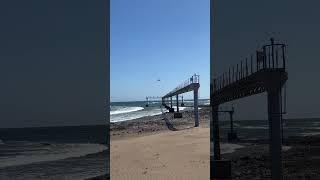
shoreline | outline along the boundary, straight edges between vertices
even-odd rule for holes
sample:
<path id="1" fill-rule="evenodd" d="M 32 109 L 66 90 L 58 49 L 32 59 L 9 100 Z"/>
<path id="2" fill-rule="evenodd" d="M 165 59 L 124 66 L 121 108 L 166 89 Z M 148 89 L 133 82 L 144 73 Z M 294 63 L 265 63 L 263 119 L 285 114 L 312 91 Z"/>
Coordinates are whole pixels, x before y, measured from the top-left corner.
<path id="1" fill-rule="evenodd" d="M 179 119 L 173 119 L 173 113 L 166 113 L 166 116 L 173 125 L 179 131 L 173 131 L 169 130 L 164 120 L 162 115 L 150 116 L 140 118 L 132 120 L 113 123 L 110 124 L 110 133 L 111 143 L 116 142 L 137 143 L 137 139 L 146 140 L 154 136 L 153 141 L 155 141 L 163 136 L 167 136 L 169 139 L 169 134 L 173 135 L 172 132 L 183 132 L 186 136 L 190 133 L 191 137 L 192 132 L 186 132 L 193 129 L 194 124 L 193 115 L 193 111 L 182 111 L 183 118 Z M 283 171 L 284 179 L 320 179 L 320 135 L 316 135 L 302 136 L 297 135 L 284 138 L 284 147 L 282 153 Z M 241 139 L 231 144 L 240 145 L 241 147 L 227 153 L 221 153 L 221 158 L 230 160 L 232 165 L 232 179 L 271 179 L 268 139 L 248 139 Z M 200 124 L 200 129 L 209 128 L 210 108 L 203 108 L 199 110 Z M 221 144 L 228 144 L 228 142 L 221 140 Z M 170 150 L 174 150 L 175 146 L 173 145 Z M 142 149 L 136 148 L 136 152 Z M 146 144 L 141 145 L 146 147 Z M 111 169 L 114 167 L 111 164 Z M 208 140 L 210 135 L 208 133 Z"/>
<path id="2" fill-rule="evenodd" d="M 148 116 L 126 121 L 114 122 L 110 122 L 110 141 L 119 139 L 137 137 L 141 136 L 145 136 L 155 134 L 162 132 L 169 132 L 169 130 L 166 123 L 163 119 L 163 115 L 161 113 L 160 115 Z M 178 129 L 189 128 L 194 126 L 194 116 L 192 110 L 185 110 L 181 111 L 183 118 L 173 119 L 173 113 L 165 113 L 165 115 L 174 126 Z M 201 127 L 209 127 L 209 122 L 210 116 L 209 118 L 210 107 L 204 105 L 199 111 L 199 121 Z"/>
<path id="3" fill-rule="evenodd" d="M 209 179 L 210 172 L 209 139 L 210 134 L 209 123 L 209 115 L 208 117 L 209 108 L 199 110 L 199 116 L 200 126 L 194 129 L 194 124 L 193 111 L 181 111 L 183 118 L 173 119 L 173 113 L 165 113 L 166 120 L 164 120 L 162 115 L 151 116 L 123 122 L 114 123 L 110 125 L 111 150 L 110 159 L 110 179 L 129 180 L 169 179 L 174 180 L 183 179 L 187 180 L 200 179 Z M 168 123 L 174 127 L 174 131 L 169 129 Z"/>

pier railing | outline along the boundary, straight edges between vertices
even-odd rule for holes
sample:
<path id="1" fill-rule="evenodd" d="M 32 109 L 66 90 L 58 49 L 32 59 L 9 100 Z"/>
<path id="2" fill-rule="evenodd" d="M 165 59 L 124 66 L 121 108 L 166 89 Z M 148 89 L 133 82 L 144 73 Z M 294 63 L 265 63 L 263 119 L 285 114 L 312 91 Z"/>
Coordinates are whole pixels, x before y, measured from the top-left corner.
<path id="1" fill-rule="evenodd" d="M 188 86 L 191 84 L 195 83 L 199 83 L 200 77 L 199 75 L 195 74 L 194 75 L 186 80 L 178 86 L 168 93 L 172 93 L 178 90 Z"/>
<path id="2" fill-rule="evenodd" d="M 251 54 L 249 58 L 246 58 L 239 63 L 233 66 L 228 68 L 228 70 L 224 72 L 218 77 L 213 79 L 214 91 L 217 91 L 231 84 L 241 80 L 257 72 L 262 71 L 276 69 L 284 69 L 285 71 L 286 65 L 286 56 L 285 58 L 286 44 L 275 44 L 272 38 L 271 40 L 271 44 L 265 45 L 259 50 L 258 50 L 253 54 Z"/>

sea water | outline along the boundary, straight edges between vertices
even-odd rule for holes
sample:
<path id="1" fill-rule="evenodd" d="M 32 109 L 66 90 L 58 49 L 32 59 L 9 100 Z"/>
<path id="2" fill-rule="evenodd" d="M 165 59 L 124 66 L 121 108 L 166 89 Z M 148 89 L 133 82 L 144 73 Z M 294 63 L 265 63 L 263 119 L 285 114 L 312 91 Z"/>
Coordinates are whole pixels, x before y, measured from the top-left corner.
<path id="1" fill-rule="evenodd" d="M 95 126 L 76 126 L 54 127 L 17 128 L 4 129 L 0 129 L 0 179 L 81 179 L 90 178 L 108 173 L 108 148 L 107 144 L 108 138 L 107 126 L 101 125 Z"/>
<path id="2" fill-rule="evenodd" d="M 111 102 L 110 110 L 110 122 L 115 122 L 126 121 L 135 119 L 147 116 L 151 116 L 158 115 L 162 113 L 160 107 L 162 103 L 159 101 L 151 101 L 148 103 L 148 107 L 146 107 L 147 103 L 146 101 L 133 101 L 129 102 Z M 192 109 L 193 104 L 193 100 L 184 100 L 184 103 L 185 107 L 181 107 L 181 102 L 179 102 L 179 110 L 183 111 L 184 110 Z M 209 100 L 207 99 L 200 99 L 199 101 L 199 105 L 209 105 Z M 177 105 L 176 107 L 176 102 L 173 102 L 173 107 L 176 111 Z"/>

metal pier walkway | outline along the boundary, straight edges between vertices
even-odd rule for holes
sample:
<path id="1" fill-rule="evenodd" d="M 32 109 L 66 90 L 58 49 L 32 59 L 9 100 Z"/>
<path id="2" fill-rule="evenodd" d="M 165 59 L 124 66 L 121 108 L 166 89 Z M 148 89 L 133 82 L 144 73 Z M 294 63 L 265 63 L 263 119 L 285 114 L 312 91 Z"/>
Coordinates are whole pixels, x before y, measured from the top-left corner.
<path id="1" fill-rule="evenodd" d="M 181 116 L 181 113 L 179 113 L 179 94 L 181 94 L 192 91 L 194 92 L 194 103 L 195 123 L 195 127 L 197 127 L 199 126 L 198 100 L 198 90 L 200 86 L 199 79 L 199 75 L 195 75 L 197 74 L 194 75 L 183 83 L 162 97 L 162 103 L 168 110 L 169 108 L 169 112 L 173 112 L 172 104 L 172 97 L 176 96 L 177 109 L 177 113 L 175 113 L 175 117 L 177 117 Z M 169 100 L 170 98 L 170 106 L 169 106 L 166 104 Z"/>
<path id="2" fill-rule="evenodd" d="M 288 78 L 288 74 L 286 71 L 286 59 L 285 52 L 286 44 L 276 44 L 271 37 L 271 43 L 264 46 L 260 50 L 256 51 L 255 63 L 253 60 L 254 55 L 251 55 L 250 60 L 241 61 L 241 63 L 234 66 L 220 76 L 214 79 L 212 84 L 210 85 L 211 93 L 210 103 L 212 107 L 212 134 L 214 146 L 214 161 L 218 161 L 221 159 L 220 154 L 220 143 L 219 132 L 218 109 L 220 104 L 265 92 L 267 92 L 268 110 L 269 131 L 270 145 L 269 144 L 272 165 L 271 170 L 272 179 L 278 180 L 282 179 L 281 142 L 281 134 L 282 106 L 281 90 Z"/>

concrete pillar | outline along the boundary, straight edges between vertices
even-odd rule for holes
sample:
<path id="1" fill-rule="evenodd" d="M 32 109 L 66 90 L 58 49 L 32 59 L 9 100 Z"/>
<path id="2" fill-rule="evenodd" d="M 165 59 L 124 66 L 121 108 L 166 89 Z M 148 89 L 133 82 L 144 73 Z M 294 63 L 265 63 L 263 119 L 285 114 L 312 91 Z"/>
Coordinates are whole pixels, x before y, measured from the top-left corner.
<path id="1" fill-rule="evenodd" d="M 279 88 L 273 87 L 275 88 L 272 88 L 267 91 L 268 95 L 268 113 L 269 129 L 270 143 L 269 147 L 271 158 L 271 174 L 272 180 L 282 180 L 282 168 L 281 147 L 281 109 L 280 102 L 281 104 L 280 93 L 280 86 Z"/>
<path id="2" fill-rule="evenodd" d="M 198 110 L 199 112 L 198 107 L 198 88 L 194 89 L 194 108 L 195 122 L 195 127 L 198 127 L 199 125 L 199 115 Z"/>
<path id="3" fill-rule="evenodd" d="M 177 103 L 176 101 L 177 105 L 177 112 L 179 112 L 179 106 L 178 95 L 176 95 L 176 99 Z"/>
<path id="4" fill-rule="evenodd" d="M 233 135 L 233 112 L 231 112 L 233 111 L 229 112 L 230 116 L 230 130 Z"/>
<path id="5" fill-rule="evenodd" d="M 181 107 L 184 107 L 185 106 L 183 100 L 183 95 L 181 96 L 182 100 Z"/>
<path id="6" fill-rule="evenodd" d="M 213 107 L 212 105 L 212 124 L 213 134 L 214 156 L 214 160 L 219 160 L 221 159 L 220 152 L 220 142 L 219 129 L 218 114 L 218 110 L 219 106 L 218 105 L 214 105 Z"/>
<path id="7" fill-rule="evenodd" d="M 170 97 L 170 106 L 172 109 L 172 97 Z"/>
<path id="8" fill-rule="evenodd" d="M 146 99 L 147 103 L 146 101 L 146 107 L 150 106 L 149 105 L 149 101 L 147 96 Z"/>

